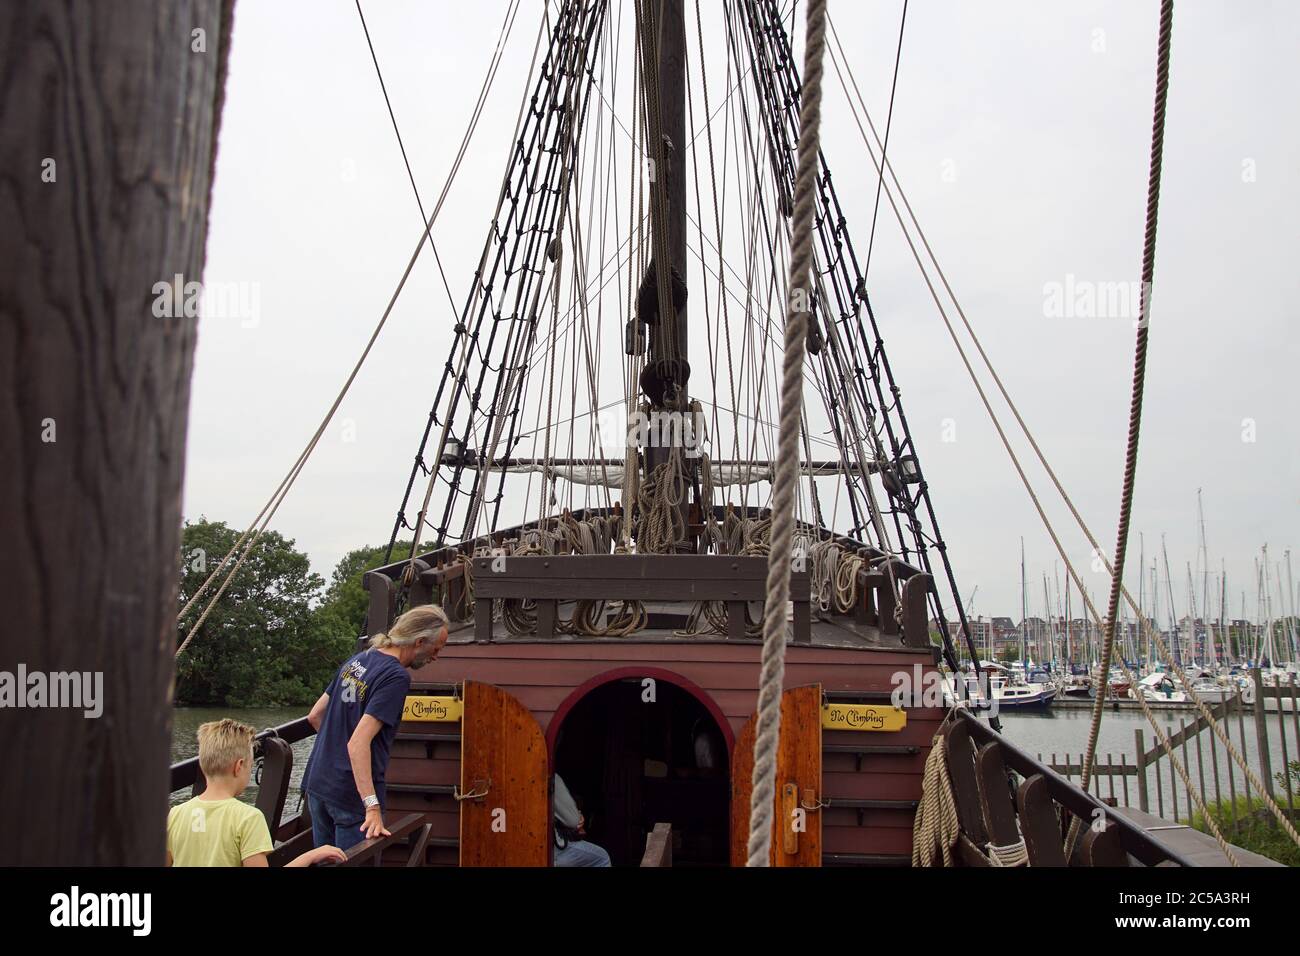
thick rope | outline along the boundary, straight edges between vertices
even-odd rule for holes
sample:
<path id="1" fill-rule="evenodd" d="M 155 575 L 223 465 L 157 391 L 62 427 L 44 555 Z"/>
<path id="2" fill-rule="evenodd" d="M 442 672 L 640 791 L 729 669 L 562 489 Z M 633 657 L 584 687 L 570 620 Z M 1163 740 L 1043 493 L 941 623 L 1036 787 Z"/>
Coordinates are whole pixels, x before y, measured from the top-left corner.
<path id="1" fill-rule="evenodd" d="M 914 820 L 913 835 L 912 866 L 934 867 L 941 861 L 944 867 L 954 866 L 953 847 L 957 844 L 960 834 L 960 825 L 947 765 L 946 740 L 936 733 L 924 768 L 922 794 Z"/>
<path id="2" fill-rule="evenodd" d="M 818 164 L 818 142 L 827 0 L 808 0 L 805 53 L 788 288 L 789 300 L 787 313 L 776 474 L 773 480 L 771 532 L 763 626 L 763 639 L 748 846 L 748 867 L 769 865 L 776 772 L 775 757 L 780 735 L 780 701 L 783 687 L 786 632 L 786 606 L 789 594 L 794 524 L 794 502 L 798 472 L 803 367 L 811 292 L 812 225 Z"/>
<path id="3" fill-rule="evenodd" d="M 1023 867 L 1028 866 L 1029 862 L 1025 840 L 1022 838 L 1015 843 L 1004 846 L 999 846 L 989 842 L 985 847 L 985 855 L 992 867 Z"/>
<path id="4" fill-rule="evenodd" d="M 1100 675 L 1108 675 L 1112 656 L 1129 528 L 1139 440 L 1148 340 L 1151 285 L 1153 279 L 1172 28 L 1173 0 L 1162 0 L 1157 59 L 1156 87 L 1149 175 L 1140 300 L 1140 316 L 1137 330 L 1129 424 L 1117 538 L 1100 666 Z M 1079 784 L 1086 792 L 1091 776 L 1106 694 L 1097 694 L 1092 713 L 1088 741 Z M 1077 817 L 1072 825 L 1066 847 L 1067 860 L 1072 852 L 1078 834 L 1079 822 Z"/>

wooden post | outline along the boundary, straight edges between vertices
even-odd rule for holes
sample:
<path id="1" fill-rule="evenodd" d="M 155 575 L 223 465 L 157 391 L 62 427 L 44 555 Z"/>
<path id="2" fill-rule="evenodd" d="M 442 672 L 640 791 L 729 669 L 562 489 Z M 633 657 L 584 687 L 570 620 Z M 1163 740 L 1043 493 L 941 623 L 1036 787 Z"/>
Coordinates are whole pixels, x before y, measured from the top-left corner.
<path id="1" fill-rule="evenodd" d="M 1276 687 L 1277 695 L 1277 712 L 1280 741 L 1283 782 L 1285 786 L 1288 808 L 1294 808 L 1293 791 L 1289 769 L 1289 754 L 1286 727 L 1284 704 L 1286 700 L 1282 693 L 1281 684 Z"/>
<path id="2" fill-rule="evenodd" d="M 1295 682 L 1295 674 L 1288 674 L 1289 697 L 1293 719 L 1293 726 L 1294 736 L 1297 742 L 1297 746 L 1298 756 L 1300 756 L 1300 707 L 1297 706 L 1297 686 Z M 1279 702 L 1279 710 L 1282 706 L 1282 701 L 1280 697 Z"/>
<path id="3" fill-rule="evenodd" d="M 1236 799 L 1234 769 L 1234 762 L 1230 754 L 1225 751 L 1225 759 L 1228 775 L 1229 794 L 1231 818 L 1231 822 L 1234 832 L 1236 828 Z M 1230 719 L 1232 702 L 1240 699 L 1241 691 L 1239 687 L 1235 696 L 1225 702 L 1224 724 L 1225 736 L 1230 742 L 1230 734 L 1231 726 Z"/>
<path id="4" fill-rule="evenodd" d="M 1217 738 L 1212 727 L 1209 736 L 1212 775 L 1215 785 L 1215 798 L 1221 817 L 1223 812 L 1221 786 L 1217 756 Z M 1219 706 L 1219 712 L 1216 716 L 1216 722 L 1225 719 L 1227 711 L 1227 704 L 1226 700 Z"/>
<path id="5" fill-rule="evenodd" d="M 1161 753 L 1157 751 L 1152 762 L 1155 769 L 1155 779 L 1157 803 L 1157 816 L 1163 818 L 1163 789 L 1160 768 L 1160 761 Z"/>
<path id="6" fill-rule="evenodd" d="M 1195 736 L 1195 750 L 1197 758 L 1197 765 L 1200 794 L 1200 799 L 1204 805 L 1207 801 L 1204 770 L 1204 765 L 1203 754 L 1200 739 L 1200 730 L 1198 726 Z"/>
<path id="7" fill-rule="evenodd" d="M 1297 687 L 1294 674 L 1288 674 L 1289 697 L 1293 719 L 1293 729 L 1295 738 L 1297 741 L 1298 754 L 1300 754 L 1300 707 L 1297 706 Z M 1279 709 L 1281 709 L 1281 699 L 1279 699 Z"/>
<path id="8" fill-rule="evenodd" d="M 1175 755 L 1174 746 L 1172 740 L 1173 736 L 1172 725 L 1166 724 L 1165 732 L 1166 738 L 1171 741 L 1168 753 L 1169 765 L 1169 775 L 1171 787 L 1172 819 L 1178 821 L 1178 810 L 1177 789 L 1179 777 L 1174 766 Z"/>
<path id="9" fill-rule="evenodd" d="M 1248 765 L 1249 755 L 1246 745 L 1246 738 L 1244 726 L 1244 705 L 1243 694 L 1239 693 L 1236 698 L 1236 704 L 1239 734 L 1239 751 L 1243 759 Z M 1243 773 L 1246 808 L 1248 812 L 1251 800 L 1251 786 L 1249 776 Z"/>
<path id="10" fill-rule="evenodd" d="M 1255 701 L 1254 708 L 1256 739 L 1259 755 L 1260 777 L 1266 793 L 1271 799 L 1274 795 L 1274 783 L 1272 775 L 1266 717 L 1264 705 L 1264 687 L 1262 681 L 1262 674 L 1259 668 L 1252 668 L 1251 674 L 1255 687 Z M 1282 702 L 1279 698 L 1279 708 Z"/>
<path id="11" fill-rule="evenodd" d="M 154 4 L 105 4 L 84 0 L 59 5 L 25 2 L 0 4 L 5 126 L 0 151 L 6 186 L 0 191 L 0 397 L 6 412 L 0 419 L 0 526 L 7 531 L 0 557 L 5 623 L 0 632 L 0 661 L 48 674 L 80 674 L 85 691 L 97 686 L 97 715 L 72 706 L 7 711 L 0 721 L 0 804 L 21 815 L 0 843 L 0 866 L 161 866 L 165 859 L 183 471 L 196 323 L 186 286 L 203 278 L 209 202 L 233 0 Z"/>
<path id="12" fill-rule="evenodd" d="M 1135 761 L 1137 768 L 1137 782 L 1139 805 L 1139 809 L 1145 813 L 1149 813 L 1149 797 L 1146 770 L 1147 765 L 1145 757 L 1144 737 L 1143 732 L 1140 728 L 1134 728 L 1136 757 Z"/>

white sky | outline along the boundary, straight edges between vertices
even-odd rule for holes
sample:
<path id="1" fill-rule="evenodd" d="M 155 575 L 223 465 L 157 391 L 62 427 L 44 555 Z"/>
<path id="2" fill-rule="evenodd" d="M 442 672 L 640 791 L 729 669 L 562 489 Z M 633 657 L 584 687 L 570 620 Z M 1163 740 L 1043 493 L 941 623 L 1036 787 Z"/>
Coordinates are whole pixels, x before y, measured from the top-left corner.
<path id="1" fill-rule="evenodd" d="M 1113 547 L 1132 365 L 1133 325 L 1126 319 L 1045 316 L 1045 284 L 1134 282 L 1141 267 L 1158 3 L 972 3 L 919 0 L 909 7 L 889 151 L 910 201 L 971 321 L 1046 453 L 1106 549 Z M 1156 278 L 1130 567 L 1145 532 L 1148 568 L 1165 534 L 1178 609 L 1185 611 L 1185 563 L 1197 561 L 1196 494 L 1203 488 L 1211 569 L 1226 561 L 1230 613 L 1255 612 L 1254 559 L 1265 542 L 1274 561 L 1297 544 L 1300 433 L 1296 412 L 1297 199 L 1296 49 L 1300 9 L 1287 3 L 1182 0 L 1175 17 Z M 206 316 L 201 323 L 191 406 L 184 511 L 242 526 L 251 521 L 313 433 L 384 309 L 419 235 L 419 216 L 352 0 L 244 0 L 238 5 L 212 210 L 205 281 L 257 289 L 257 322 Z M 1056 555 L 975 394 L 883 198 L 869 289 L 963 595 L 979 585 L 975 614 L 1020 616 L 1019 539 L 1025 537 L 1031 614 L 1042 614 L 1042 572 L 1052 573 Z M 454 320 L 433 260 L 425 250 L 366 366 L 275 520 L 326 576 L 345 550 L 386 541 L 444 362 Z M 450 167 L 499 33 L 506 3 L 368 1 L 362 4 L 426 209 L 431 208 Z M 462 302 L 491 217 L 542 6 L 525 0 L 469 154 L 433 232 L 457 305 Z M 902 3 L 830 1 L 830 11 L 874 119 L 885 119 Z M 833 71 L 828 68 L 822 141 L 861 256 L 866 251 L 876 180 Z M 1088 546 L 1056 503 L 1048 505 L 1074 561 L 1089 566 Z M 707 44 L 720 7 L 702 0 Z M 616 352 L 623 328 L 615 314 L 604 332 Z M 696 55 L 694 4 L 687 3 L 688 48 Z M 1087 572 L 1097 601 L 1104 601 L 1105 576 Z M 1050 486 L 1035 467 L 1029 474 L 1045 500 Z M 618 95 L 619 117 L 631 127 L 627 96 Z M 726 65 L 723 51 L 709 48 L 706 64 Z M 1242 441 L 1245 419 L 1253 420 L 1255 441 Z M 715 105 L 725 84 L 709 76 Z M 957 440 L 941 440 L 949 418 Z"/>

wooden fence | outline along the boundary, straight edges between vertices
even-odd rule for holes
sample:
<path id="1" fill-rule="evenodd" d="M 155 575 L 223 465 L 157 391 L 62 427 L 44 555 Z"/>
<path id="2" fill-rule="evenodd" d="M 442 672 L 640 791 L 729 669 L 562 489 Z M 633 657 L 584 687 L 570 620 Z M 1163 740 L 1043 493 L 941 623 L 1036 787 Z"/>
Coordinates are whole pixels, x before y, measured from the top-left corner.
<path id="1" fill-rule="evenodd" d="M 1294 817 L 1297 794 L 1291 767 L 1300 763 L 1300 687 L 1291 674 L 1287 685 L 1265 686 L 1258 668 L 1250 672 L 1255 691 L 1253 704 L 1244 703 L 1242 694 L 1208 707 L 1214 719 L 1264 787 L 1266 793 Z M 1131 806 L 1170 820 L 1189 820 L 1196 809 L 1187 784 L 1171 765 L 1164 747 L 1157 738 L 1148 749 L 1146 730 L 1134 729 L 1134 754 L 1097 753 L 1089 786 L 1094 795 L 1113 806 Z M 1236 828 L 1239 795 L 1247 808 L 1259 794 L 1198 710 L 1193 719 L 1182 718 L 1177 725 L 1164 721 L 1170 747 L 1185 770 L 1202 805 L 1223 807 L 1232 826 Z M 1043 763 L 1068 779 L 1081 778 L 1085 754 L 1052 754 Z M 1281 766 L 1274 766 L 1275 743 Z"/>

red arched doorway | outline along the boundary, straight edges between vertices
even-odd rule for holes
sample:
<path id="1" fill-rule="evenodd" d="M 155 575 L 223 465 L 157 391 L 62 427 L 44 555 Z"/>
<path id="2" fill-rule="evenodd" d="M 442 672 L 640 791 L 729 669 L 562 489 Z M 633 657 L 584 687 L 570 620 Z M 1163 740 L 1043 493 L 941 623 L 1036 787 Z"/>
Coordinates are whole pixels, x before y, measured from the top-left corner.
<path id="1" fill-rule="evenodd" d="M 637 865 L 644 850 L 646 836 L 657 823 L 669 823 L 673 831 L 673 865 L 727 866 L 729 844 L 730 756 L 734 741 L 730 726 L 708 693 L 684 677 L 662 669 L 630 667 L 603 673 L 574 690 L 557 710 L 548 727 L 547 740 L 552 770 L 563 777 L 586 817 L 588 839 L 606 849 L 615 865 Z"/>

